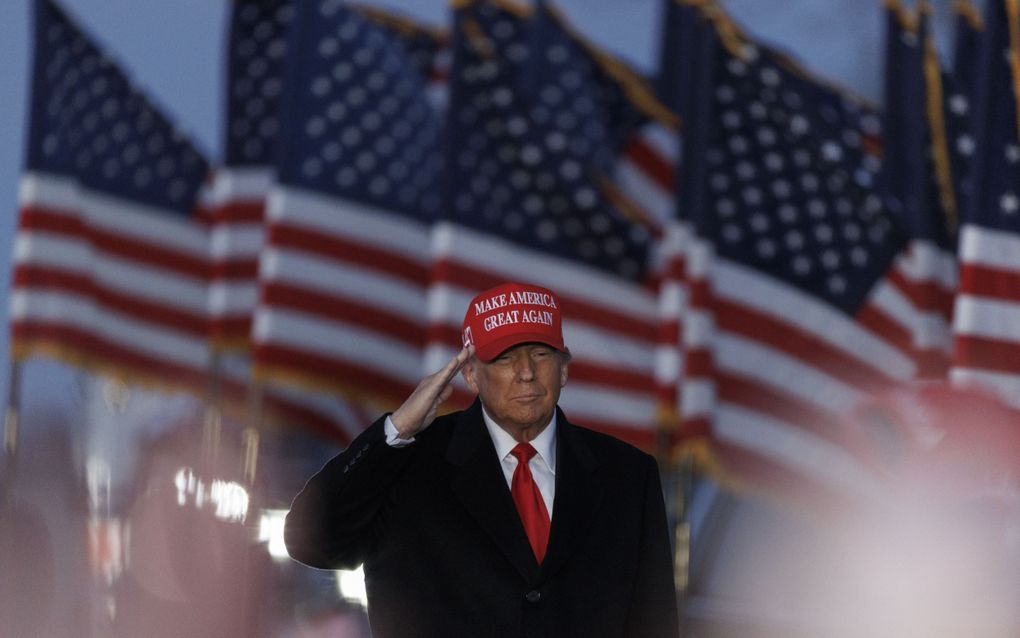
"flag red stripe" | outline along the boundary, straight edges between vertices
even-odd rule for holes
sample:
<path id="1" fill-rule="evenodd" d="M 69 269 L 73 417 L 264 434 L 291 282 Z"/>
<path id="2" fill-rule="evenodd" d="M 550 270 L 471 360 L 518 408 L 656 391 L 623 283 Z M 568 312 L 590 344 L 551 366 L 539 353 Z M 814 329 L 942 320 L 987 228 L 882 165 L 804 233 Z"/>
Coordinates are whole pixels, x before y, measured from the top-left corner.
<path id="1" fill-rule="evenodd" d="M 246 312 L 245 313 L 236 315 L 225 315 L 212 319 L 210 323 L 210 333 L 214 339 L 230 339 L 237 338 L 248 339 L 250 335 L 252 321 L 250 313 Z"/>
<path id="2" fill-rule="evenodd" d="M 715 300 L 715 319 L 719 327 L 765 344 L 813 366 L 850 385 L 863 390 L 874 388 L 877 383 L 888 380 L 881 370 L 851 357 L 845 352 L 813 335 L 801 331 L 792 326 L 753 309 L 723 300 Z"/>
<path id="3" fill-rule="evenodd" d="M 234 200 L 223 204 L 215 208 L 213 212 L 213 221 L 215 225 L 234 223 L 259 223 L 263 221 L 265 216 L 264 200 L 257 200 Z"/>
<path id="4" fill-rule="evenodd" d="M 711 308 L 712 302 L 712 296 L 710 287 L 708 283 L 705 279 L 690 279 L 688 283 L 689 306 L 693 309 L 700 309 Z"/>
<path id="5" fill-rule="evenodd" d="M 309 433 L 335 442 L 341 446 L 349 445 L 351 438 L 339 425 L 334 419 L 302 404 L 273 395 L 266 395 L 264 399 L 265 404 L 273 419 L 288 427 L 296 427 Z M 367 427 L 370 423 L 366 423 L 362 427 Z"/>
<path id="6" fill-rule="evenodd" d="M 725 474 L 737 480 L 744 488 L 762 493 L 779 494 L 790 504 L 809 508 L 813 511 L 845 511 L 853 502 L 845 492 L 827 487 L 815 477 L 807 476 L 791 467 L 756 453 L 748 449 L 713 439 L 712 448 L 715 456 L 722 464 Z"/>
<path id="7" fill-rule="evenodd" d="M 859 324 L 906 355 L 913 356 L 913 336 L 910 331 L 884 313 L 876 306 L 866 303 L 858 312 L 855 318 Z"/>
<path id="8" fill-rule="evenodd" d="M 373 332 L 381 333 L 419 348 L 425 344 L 425 327 L 419 323 L 372 305 L 279 282 L 263 282 L 261 302 L 268 307 L 285 308 L 302 312 L 329 320 L 363 327 Z"/>
<path id="9" fill-rule="evenodd" d="M 98 284 L 88 276 L 75 273 L 70 273 L 46 267 L 24 264 L 15 269 L 13 283 L 14 289 L 27 289 L 44 291 L 59 291 L 87 297 L 104 307 L 152 325 L 164 327 L 176 332 L 186 333 L 199 338 L 205 338 L 208 333 L 209 325 L 204 315 L 191 313 L 174 306 L 145 300 L 107 288 Z"/>
<path id="10" fill-rule="evenodd" d="M 156 358 L 145 355 L 134 349 L 118 346 L 94 334 L 67 325 L 53 324 L 33 320 L 24 322 L 15 321 L 12 325 L 12 342 L 16 348 L 32 349 L 53 346 L 74 350 L 83 359 L 106 366 L 121 368 L 138 378 L 160 379 L 164 382 L 198 392 L 203 390 L 207 381 L 207 369 L 203 366 L 200 370 L 169 362 L 164 358 Z"/>
<path id="11" fill-rule="evenodd" d="M 710 350 L 703 348 L 696 348 L 684 351 L 684 377 L 711 377 L 714 371 L 713 358 Z"/>
<path id="12" fill-rule="evenodd" d="M 665 191 L 672 193 L 675 188 L 676 167 L 660 155 L 653 147 L 647 144 L 639 135 L 631 136 L 623 151 L 624 155 L 640 168 L 642 173 L 648 176 L 660 187 Z"/>
<path id="13" fill-rule="evenodd" d="M 957 334 L 954 341 L 954 367 L 980 369 L 1015 374 L 1020 374 L 1020 343 L 998 340 L 963 334 Z"/>
<path id="14" fill-rule="evenodd" d="M 685 284 L 686 262 L 685 258 L 681 256 L 676 256 L 666 260 L 661 275 L 661 280 L 681 284 Z"/>
<path id="15" fill-rule="evenodd" d="M 269 225 L 267 242 L 269 246 L 276 248 L 285 248 L 313 254 L 341 263 L 354 264 L 401 279 L 424 289 L 428 282 L 428 270 L 421 262 L 398 253 L 367 245 L 345 237 L 336 235 L 328 235 L 315 231 L 279 223 Z"/>
<path id="16" fill-rule="evenodd" d="M 1020 273 L 1012 273 L 970 263 L 961 264 L 960 293 L 993 298 L 1006 301 L 1020 302 Z"/>
<path id="17" fill-rule="evenodd" d="M 257 279 L 259 264 L 258 258 L 243 257 L 243 258 L 226 259 L 214 261 L 211 267 L 211 279 L 216 280 L 247 281 L 253 282 Z"/>
<path id="18" fill-rule="evenodd" d="M 919 349 L 914 352 L 914 357 L 917 367 L 916 377 L 919 379 L 932 380 L 942 380 L 947 378 L 951 364 L 950 354 L 944 350 L 940 349 Z"/>
<path id="19" fill-rule="evenodd" d="M 826 440 L 848 452 L 852 452 L 857 447 L 842 435 L 837 423 L 838 415 L 807 402 L 792 394 L 771 388 L 759 383 L 752 379 L 744 378 L 731 374 L 719 373 L 716 377 L 719 399 L 780 421 L 809 433 L 816 438 Z"/>
<path id="20" fill-rule="evenodd" d="M 657 344 L 661 346 L 677 346 L 680 341 L 680 337 L 681 323 L 679 319 L 671 316 L 661 320 L 659 324 Z"/>
<path id="21" fill-rule="evenodd" d="M 395 380 L 392 376 L 369 369 L 355 362 L 350 362 L 333 357 L 276 344 L 258 343 L 255 348 L 256 373 L 267 377 L 286 376 L 332 380 L 338 388 L 342 387 L 353 392 L 362 392 L 370 396 L 399 403 L 406 399 L 414 389 L 413 385 Z"/>
<path id="22" fill-rule="evenodd" d="M 153 236 L 151 242 L 86 226 L 79 218 L 55 211 L 32 206 L 22 210 L 19 227 L 25 231 L 40 231 L 85 240 L 101 252 L 170 271 L 194 279 L 204 281 L 208 279 L 210 273 L 209 264 L 205 259 L 165 247 L 159 236 Z"/>
<path id="23" fill-rule="evenodd" d="M 910 300 L 911 305 L 923 312 L 935 312 L 947 318 L 951 315 L 955 294 L 953 290 L 948 290 L 937 283 L 932 281 L 915 281 L 907 279 L 898 269 L 894 268 L 888 274 L 888 280 Z"/>
<path id="24" fill-rule="evenodd" d="M 653 429 L 644 428 L 640 429 L 613 421 L 604 421 L 586 417 L 582 418 L 570 417 L 570 423 L 613 436 L 649 453 L 655 453 L 657 445 L 657 432 Z"/>

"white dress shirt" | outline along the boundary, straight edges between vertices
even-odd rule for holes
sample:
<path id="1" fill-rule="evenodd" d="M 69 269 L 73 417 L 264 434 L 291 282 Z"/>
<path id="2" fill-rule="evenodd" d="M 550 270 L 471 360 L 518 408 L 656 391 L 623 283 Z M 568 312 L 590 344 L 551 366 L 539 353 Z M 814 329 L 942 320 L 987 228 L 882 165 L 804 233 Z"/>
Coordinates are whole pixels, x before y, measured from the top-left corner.
<path id="1" fill-rule="evenodd" d="M 535 439 L 529 442 L 537 452 L 530 460 L 528 465 L 545 503 L 551 521 L 555 491 L 556 445 L 556 416 L 555 411 L 550 422 Z M 512 478 L 518 462 L 516 457 L 510 452 L 518 443 L 512 436 L 496 424 L 482 406 L 483 418 L 499 458 L 508 487 L 512 486 Z"/>
<path id="2" fill-rule="evenodd" d="M 530 470 L 542 496 L 551 521 L 555 492 L 556 448 L 556 416 L 555 411 L 550 422 L 530 444 L 535 448 L 536 453 L 529 462 Z M 495 423 L 482 406 L 483 419 L 501 464 L 508 488 L 512 486 L 512 478 L 518 462 L 511 452 L 518 442 L 509 434 Z M 384 424 L 387 444 L 396 447 L 402 447 L 413 442 L 415 438 L 399 439 L 398 432 L 388 415 Z"/>

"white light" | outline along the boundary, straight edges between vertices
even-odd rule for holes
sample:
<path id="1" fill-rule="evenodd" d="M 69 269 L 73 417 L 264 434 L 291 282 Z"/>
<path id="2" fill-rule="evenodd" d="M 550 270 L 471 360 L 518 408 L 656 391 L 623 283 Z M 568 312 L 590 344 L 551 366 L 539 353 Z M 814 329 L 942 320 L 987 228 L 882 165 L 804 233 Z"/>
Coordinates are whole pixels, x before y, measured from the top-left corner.
<path id="1" fill-rule="evenodd" d="M 247 490 L 237 482 L 230 482 L 219 480 L 214 480 L 211 485 L 210 499 L 215 505 L 215 516 L 223 520 L 234 522 L 243 522 L 247 514 L 249 502 L 249 496 Z"/>
<path id="2" fill-rule="evenodd" d="M 273 558 L 279 560 L 288 559 L 289 555 L 284 542 L 284 524 L 288 510 L 280 509 L 267 509 L 262 511 L 260 519 L 258 538 L 259 542 L 267 542 L 267 550 Z"/>
<path id="3" fill-rule="evenodd" d="M 174 478 L 174 484 L 177 489 L 177 502 L 179 506 L 193 505 L 197 509 L 202 509 L 207 502 L 214 506 L 214 514 L 217 518 L 230 522 L 245 522 L 250 499 L 247 490 L 237 482 L 214 479 L 207 485 L 191 468 L 184 467 L 179 469 Z"/>
<path id="4" fill-rule="evenodd" d="M 337 570 L 336 575 L 339 593 L 345 599 L 350 601 L 359 603 L 362 607 L 367 607 L 367 595 L 363 567 L 364 566 L 360 566 L 354 570 Z"/>

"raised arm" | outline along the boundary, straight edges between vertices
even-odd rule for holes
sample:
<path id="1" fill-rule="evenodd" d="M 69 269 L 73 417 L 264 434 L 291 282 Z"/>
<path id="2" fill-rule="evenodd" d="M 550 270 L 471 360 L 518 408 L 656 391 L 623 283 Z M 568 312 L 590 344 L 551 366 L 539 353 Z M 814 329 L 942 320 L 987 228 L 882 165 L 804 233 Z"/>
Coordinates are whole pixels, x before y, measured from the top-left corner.
<path id="1" fill-rule="evenodd" d="M 293 502 L 285 523 L 285 541 L 290 555 L 296 560 L 313 567 L 330 569 L 355 566 L 363 562 L 383 533 L 384 509 L 387 494 L 415 454 L 415 445 L 394 446 L 387 443 L 386 428 L 387 417 L 383 416 L 356 438 L 349 447 L 332 459 L 309 480 Z M 434 421 L 439 405 L 452 394 L 451 382 L 474 350 L 465 347 L 439 371 L 423 379 L 408 398 L 389 418 L 400 439 L 409 439 L 422 432 Z"/>

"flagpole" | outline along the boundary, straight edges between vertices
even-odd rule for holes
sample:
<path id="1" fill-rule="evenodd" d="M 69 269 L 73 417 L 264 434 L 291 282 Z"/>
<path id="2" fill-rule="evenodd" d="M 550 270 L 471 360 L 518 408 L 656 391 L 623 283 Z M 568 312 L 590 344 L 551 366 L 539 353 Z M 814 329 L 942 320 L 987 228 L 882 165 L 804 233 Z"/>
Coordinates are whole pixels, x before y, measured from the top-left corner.
<path id="1" fill-rule="evenodd" d="M 4 462 L 0 474 L 3 485 L 0 497 L 0 520 L 4 521 L 4 529 L 0 530 L 0 563 L 6 567 L 0 575 L 0 590 L 8 593 L 19 591 L 18 582 L 19 570 L 14 568 L 17 549 L 14 529 L 21 522 L 15 509 L 15 492 L 18 422 L 18 403 L 20 379 L 20 362 L 15 361 L 11 364 L 8 396 L 4 422 Z"/>
<path id="2" fill-rule="evenodd" d="M 221 378 L 222 359 L 220 352 L 213 350 L 210 361 L 210 377 L 208 382 L 206 406 L 202 430 L 201 449 L 201 456 L 204 463 L 210 470 L 214 470 L 219 453 L 222 429 Z"/>
<path id="3" fill-rule="evenodd" d="M 242 465 L 241 470 L 244 483 L 250 495 L 248 516 L 252 516 L 259 511 L 257 492 L 254 488 L 255 484 L 263 414 L 263 386 L 260 381 L 252 380 L 248 388 L 247 399 L 248 418 L 242 433 Z M 249 535 L 245 535 L 244 542 L 242 572 L 242 597 L 240 615 L 241 626 L 247 635 L 258 621 L 252 617 L 253 587 L 251 573 L 252 553 L 260 550 Z"/>
<path id="4" fill-rule="evenodd" d="M 678 611 L 682 615 L 688 592 L 690 575 L 691 529 L 689 517 L 694 467 L 692 453 L 684 452 L 676 462 L 673 473 L 674 489 L 674 499 L 673 506 L 675 510 L 673 567 L 674 571 L 674 579 L 677 591 Z M 681 629 L 686 625 L 681 621 Z"/>
<path id="5" fill-rule="evenodd" d="M 263 415 L 263 384 L 258 381 L 253 381 L 249 389 L 248 398 L 248 410 L 249 418 L 242 435 L 242 475 L 246 484 L 249 488 L 254 486 L 256 475 Z"/>
<path id="6" fill-rule="evenodd" d="M 17 475 L 16 467 L 18 447 L 19 421 L 19 407 L 21 372 L 21 363 L 18 359 L 11 363 L 7 401 L 4 418 L 4 483 L 3 506 L 9 506 L 13 504 L 15 479 Z"/>

